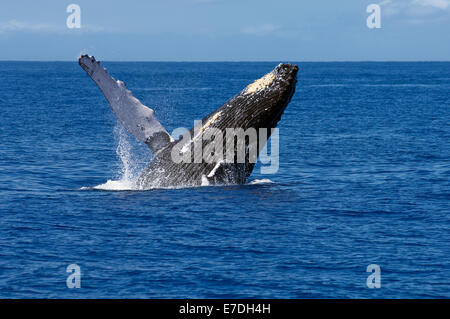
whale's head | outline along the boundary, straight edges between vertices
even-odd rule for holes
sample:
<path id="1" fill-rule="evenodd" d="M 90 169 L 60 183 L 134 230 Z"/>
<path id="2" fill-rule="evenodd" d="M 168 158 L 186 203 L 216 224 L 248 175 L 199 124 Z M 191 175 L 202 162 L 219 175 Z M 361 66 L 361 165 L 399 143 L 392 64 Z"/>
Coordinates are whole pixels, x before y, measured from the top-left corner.
<path id="1" fill-rule="evenodd" d="M 298 66 L 290 64 L 279 64 L 275 69 L 261 78 L 248 85 L 240 94 L 247 101 L 242 107 L 242 112 L 248 116 L 247 120 L 250 127 L 259 128 L 274 128 L 280 119 L 286 107 L 294 94 L 297 81 Z"/>
<path id="2" fill-rule="evenodd" d="M 190 131 L 191 136 L 198 137 L 212 128 L 218 129 L 224 133 L 228 129 L 241 129 L 246 132 L 249 129 L 254 129 L 258 132 L 261 129 L 266 129 L 268 138 L 271 133 L 271 129 L 276 127 L 286 107 L 289 103 L 295 91 L 297 80 L 298 66 L 291 64 L 283 64 L 281 63 L 270 72 L 248 85 L 239 93 L 213 112 L 204 117 L 201 121 L 200 133 L 196 133 L 194 126 Z"/>
<path id="3" fill-rule="evenodd" d="M 201 121 L 200 133 L 203 133 L 212 128 L 218 129 L 223 132 L 227 129 L 241 129 L 245 130 L 252 128 L 257 130 L 262 129 L 268 129 L 268 134 L 270 137 L 270 129 L 275 128 L 294 93 L 297 81 L 298 66 L 291 64 L 283 64 L 281 63 L 270 72 L 246 86 L 243 90 L 220 107 L 206 116 Z M 195 126 L 188 132 L 194 136 L 201 136 L 194 132 Z"/>
<path id="4" fill-rule="evenodd" d="M 247 86 L 238 94 L 214 112 L 208 115 L 204 120 L 208 124 L 221 128 L 230 127 L 246 129 L 251 128 L 259 129 L 264 128 L 270 129 L 276 127 L 286 107 L 294 94 L 297 81 L 298 66 L 291 64 L 279 64 L 270 72 Z"/>

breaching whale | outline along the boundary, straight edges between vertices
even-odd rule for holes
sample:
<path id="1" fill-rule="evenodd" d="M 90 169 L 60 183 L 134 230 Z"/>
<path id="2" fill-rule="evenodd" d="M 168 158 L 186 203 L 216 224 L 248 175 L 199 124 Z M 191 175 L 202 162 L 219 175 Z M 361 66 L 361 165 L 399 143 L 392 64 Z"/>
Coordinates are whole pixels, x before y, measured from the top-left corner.
<path id="1" fill-rule="evenodd" d="M 79 63 L 101 90 L 121 124 L 137 139 L 147 144 L 154 156 L 152 160 L 139 176 L 136 187 L 142 189 L 166 187 L 212 185 L 223 184 L 242 184 L 246 182 L 252 171 L 260 152 L 276 126 L 296 89 L 298 66 L 290 64 L 279 64 L 269 73 L 249 85 L 219 108 L 207 115 L 186 134 L 174 140 L 157 119 L 153 110 L 144 105 L 128 91 L 124 83 L 111 77 L 108 73 L 94 57 L 83 54 L 79 59 Z M 260 132 L 266 130 L 265 139 L 255 138 L 247 132 Z M 229 132 L 236 135 L 220 140 L 220 132 Z M 244 133 L 241 145 L 237 132 Z M 239 158 L 239 150 L 243 150 L 243 155 Z M 211 148 L 212 141 L 216 142 L 215 147 Z M 208 150 L 202 153 L 197 150 Z"/>

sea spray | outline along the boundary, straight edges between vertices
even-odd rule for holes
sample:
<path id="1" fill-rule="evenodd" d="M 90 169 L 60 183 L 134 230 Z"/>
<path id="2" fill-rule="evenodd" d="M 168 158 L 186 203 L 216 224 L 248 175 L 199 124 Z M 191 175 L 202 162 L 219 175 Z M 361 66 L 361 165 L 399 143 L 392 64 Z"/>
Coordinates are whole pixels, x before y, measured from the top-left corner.
<path id="1" fill-rule="evenodd" d="M 108 180 L 106 183 L 93 187 L 94 189 L 109 190 L 137 190 L 138 188 L 136 184 L 137 179 L 142 169 L 151 159 L 151 154 L 145 147 L 145 145 L 138 145 L 128 134 L 121 124 L 117 122 L 114 128 L 114 139 L 117 146 L 116 151 L 119 161 L 117 174 L 116 172 L 115 180 Z"/>
<path id="2" fill-rule="evenodd" d="M 129 184 L 133 184 L 135 179 L 136 163 L 134 160 L 132 153 L 132 147 L 124 128 L 123 128 L 118 122 L 114 128 L 114 135 L 117 146 L 116 149 L 116 154 L 118 155 L 120 162 L 118 178 L 125 183 Z"/>

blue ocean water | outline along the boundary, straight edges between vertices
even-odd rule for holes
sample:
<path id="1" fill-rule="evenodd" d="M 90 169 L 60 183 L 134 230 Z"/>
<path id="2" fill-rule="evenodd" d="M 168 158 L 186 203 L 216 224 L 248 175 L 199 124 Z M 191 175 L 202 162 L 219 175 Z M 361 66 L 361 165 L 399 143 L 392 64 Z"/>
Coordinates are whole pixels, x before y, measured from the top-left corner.
<path id="1" fill-rule="evenodd" d="M 100 91 L 76 63 L 0 62 L 1 85 L 0 90 L 0 298 L 370 298 L 450 298 L 450 63 L 300 63 L 298 89 L 280 122 L 280 169 L 276 174 L 263 176 L 256 167 L 248 185 L 138 191 L 112 190 L 111 181 L 132 179 L 149 161 L 151 154 L 146 146 L 135 141 L 120 127 Z M 277 63 L 111 63 L 103 63 L 115 77 L 122 80 L 143 103 L 153 108 L 161 122 L 171 131 L 178 127 L 191 127 L 193 122 L 221 105 L 249 83 L 272 69 Z M 378 264 L 381 269 L 381 289 L 368 289 L 366 284 L 368 264 Z M 68 264 L 78 264 L 81 269 L 81 289 L 69 289 L 66 284 Z"/>

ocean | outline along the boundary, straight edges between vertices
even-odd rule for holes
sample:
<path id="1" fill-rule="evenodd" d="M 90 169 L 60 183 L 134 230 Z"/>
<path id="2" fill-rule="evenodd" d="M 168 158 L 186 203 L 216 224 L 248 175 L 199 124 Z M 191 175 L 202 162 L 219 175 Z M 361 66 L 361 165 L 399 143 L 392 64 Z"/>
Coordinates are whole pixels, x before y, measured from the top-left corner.
<path id="1" fill-rule="evenodd" d="M 0 298 L 450 298 L 450 63 L 365 63 L 299 63 L 297 91 L 279 123 L 280 167 L 275 174 L 261 174 L 258 164 L 247 185 L 235 185 L 137 191 L 128 186 L 153 157 L 147 146 L 134 140 L 118 123 L 100 90 L 75 62 L 0 62 L 1 85 L 0 90 Z M 192 127 L 194 122 L 224 103 L 251 82 L 270 71 L 277 63 L 218 63 L 104 62 L 109 72 L 124 82 L 134 95 L 151 108 L 169 132 L 179 127 Z M 80 266 L 80 288 L 68 288 L 68 265 Z M 369 288 L 367 266 L 379 265 L 380 288 Z"/>

